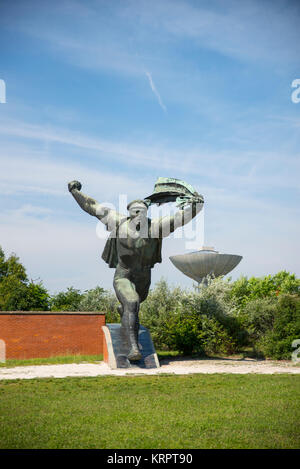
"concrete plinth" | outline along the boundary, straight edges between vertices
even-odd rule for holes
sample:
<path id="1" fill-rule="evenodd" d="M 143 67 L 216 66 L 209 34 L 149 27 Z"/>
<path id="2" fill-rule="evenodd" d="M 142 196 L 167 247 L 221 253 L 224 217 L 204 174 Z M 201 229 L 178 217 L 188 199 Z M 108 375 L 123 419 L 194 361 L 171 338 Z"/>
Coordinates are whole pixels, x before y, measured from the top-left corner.
<path id="1" fill-rule="evenodd" d="M 144 327 L 140 325 L 139 332 L 139 345 L 142 356 L 142 360 L 131 362 L 126 358 L 130 348 L 122 332 L 121 324 L 115 323 L 117 324 L 107 324 L 102 327 L 104 338 L 103 350 L 104 352 L 104 361 L 108 364 L 111 369 L 124 368 L 156 368 L 160 367 L 157 355 L 149 331 Z"/>

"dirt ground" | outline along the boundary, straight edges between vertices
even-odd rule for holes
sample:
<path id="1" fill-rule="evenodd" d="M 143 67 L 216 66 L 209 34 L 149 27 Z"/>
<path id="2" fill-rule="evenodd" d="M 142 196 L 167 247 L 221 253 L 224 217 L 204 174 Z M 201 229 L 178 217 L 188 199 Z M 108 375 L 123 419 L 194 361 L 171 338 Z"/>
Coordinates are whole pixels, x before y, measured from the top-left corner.
<path id="1" fill-rule="evenodd" d="M 0 380 L 9 379 L 25 379 L 55 377 L 55 378 L 89 376 L 103 376 L 107 375 L 122 376 L 134 375 L 183 374 L 202 373 L 206 374 L 221 373 L 226 373 L 245 374 L 249 373 L 266 374 L 285 373 L 300 374 L 300 363 L 296 363 L 291 361 L 279 361 L 229 358 L 217 359 L 198 359 L 166 358 L 160 360 L 160 368 L 150 369 L 144 369 L 135 367 L 124 369 L 111 370 L 105 362 L 92 363 L 69 364 L 49 365 L 24 366 L 9 368 L 0 368 Z"/>

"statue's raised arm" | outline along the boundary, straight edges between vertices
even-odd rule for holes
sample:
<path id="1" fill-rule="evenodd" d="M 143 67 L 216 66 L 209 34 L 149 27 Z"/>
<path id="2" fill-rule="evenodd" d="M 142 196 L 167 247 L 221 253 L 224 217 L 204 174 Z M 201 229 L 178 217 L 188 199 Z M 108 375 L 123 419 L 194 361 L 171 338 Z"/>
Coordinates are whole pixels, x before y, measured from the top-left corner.
<path id="1" fill-rule="evenodd" d="M 204 202 L 202 198 L 194 197 L 188 201 L 184 207 L 180 209 L 173 215 L 169 215 L 152 220 L 151 227 L 151 232 L 153 237 L 163 238 L 168 236 L 178 228 L 183 226 L 188 223 L 202 210 Z"/>
<path id="2" fill-rule="evenodd" d="M 162 217 L 152 220 L 151 227 L 151 237 L 162 238 L 166 237 L 178 228 L 183 226 L 189 222 L 202 210 L 204 202 L 203 196 L 196 191 L 193 186 L 180 179 L 160 177 L 156 182 L 154 192 L 146 199 L 151 203 L 155 203 L 159 205 L 170 202 L 176 202 L 179 209 L 175 214 Z"/>
<path id="3" fill-rule="evenodd" d="M 68 188 L 70 192 L 80 207 L 89 214 L 98 218 L 101 222 L 105 224 L 108 230 L 111 231 L 115 229 L 117 223 L 118 223 L 124 218 L 126 218 L 126 215 L 123 215 L 108 207 L 98 202 L 94 199 L 86 195 L 81 192 L 82 184 L 78 181 L 75 180 L 68 183 Z"/>

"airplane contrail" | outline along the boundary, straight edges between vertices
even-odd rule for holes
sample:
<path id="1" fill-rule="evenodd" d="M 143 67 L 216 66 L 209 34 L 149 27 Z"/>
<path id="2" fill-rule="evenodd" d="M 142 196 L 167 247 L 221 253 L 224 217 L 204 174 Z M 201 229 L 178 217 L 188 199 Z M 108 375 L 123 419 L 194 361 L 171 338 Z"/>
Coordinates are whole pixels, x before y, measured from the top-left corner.
<path id="1" fill-rule="evenodd" d="M 145 73 L 149 81 L 150 86 L 157 99 L 159 103 L 159 104 L 164 111 L 165 112 L 167 112 L 167 108 L 166 107 L 162 101 L 162 100 L 159 93 L 156 88 L 151 75 L 148 71 L 145 71 Z"/>

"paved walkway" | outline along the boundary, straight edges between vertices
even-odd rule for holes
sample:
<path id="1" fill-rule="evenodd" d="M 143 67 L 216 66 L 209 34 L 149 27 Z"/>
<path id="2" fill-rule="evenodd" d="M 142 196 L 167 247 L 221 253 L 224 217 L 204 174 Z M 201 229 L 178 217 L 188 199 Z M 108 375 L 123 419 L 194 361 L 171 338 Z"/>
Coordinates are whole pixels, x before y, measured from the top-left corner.
<path id="1" fill-rule="evenodd" d="M 27 379 L 52 377 L 59 378 L 70 377 L 107 376 L 150 375 L 171 374 L 182 375 L 196 373 L 210 374 L 217 373 L 224 373 L 245 374 L 249 373 L 266 374 L 275 374 L 279 373 L 300 374 L 300 363 L 297 364 L 289 361 L 258 361 L 250 359 L 224 359 L 214 360 L 210 359 L 196 360 L 167 360 L 161 360 L 161 367 L 156 369 L 140 369 L 136 368 L 111 370 L 105 362 L 91 363 L 50 365 L 24 366 L 9 368 L 0 368 L 0 380 L 11 379 Z"/>

